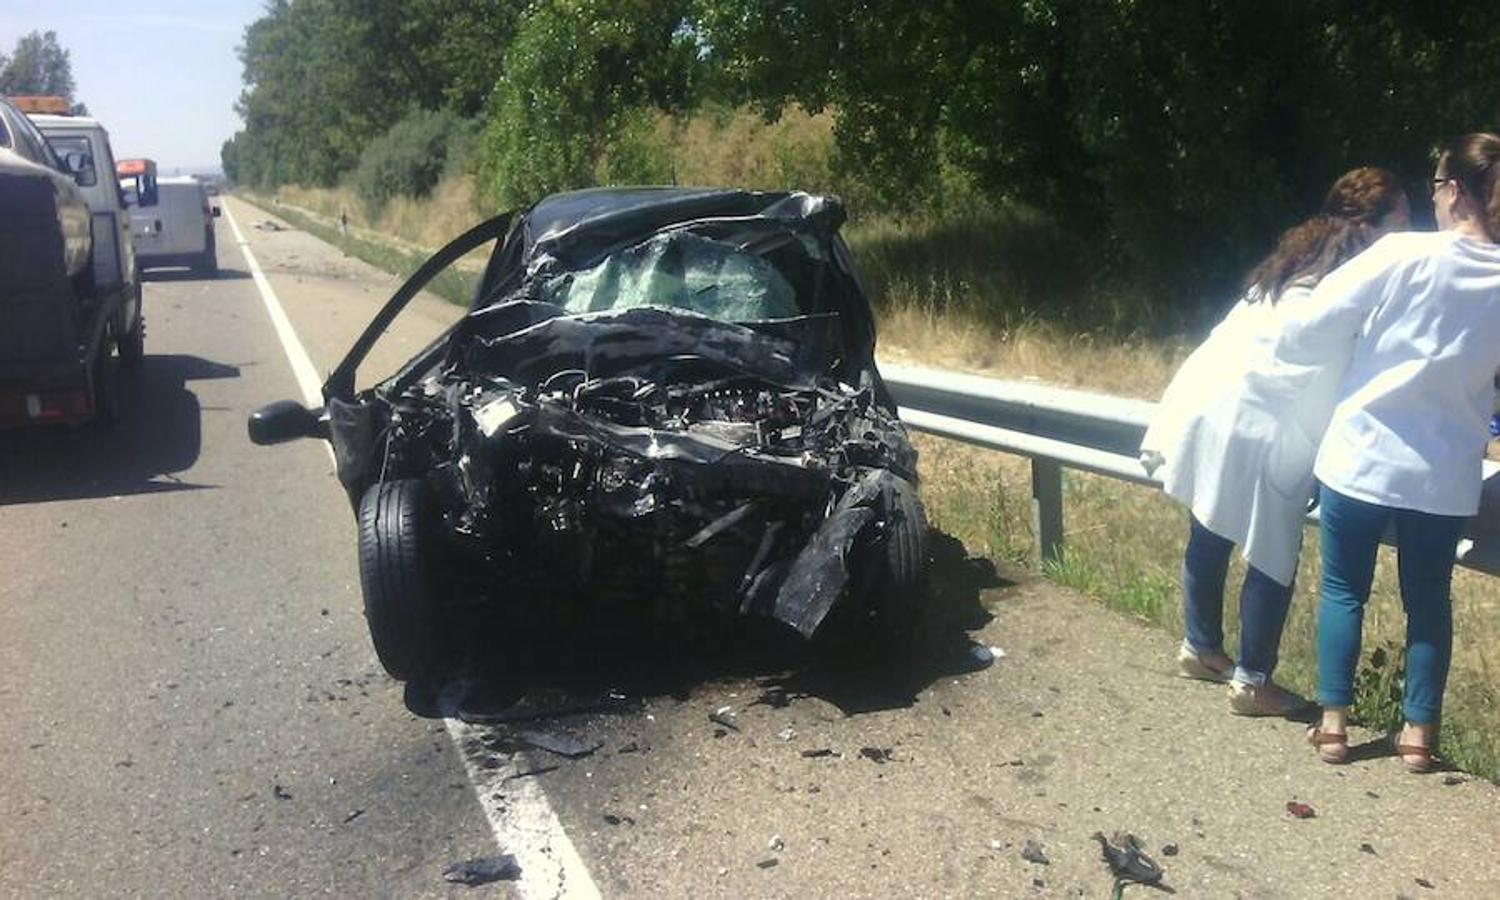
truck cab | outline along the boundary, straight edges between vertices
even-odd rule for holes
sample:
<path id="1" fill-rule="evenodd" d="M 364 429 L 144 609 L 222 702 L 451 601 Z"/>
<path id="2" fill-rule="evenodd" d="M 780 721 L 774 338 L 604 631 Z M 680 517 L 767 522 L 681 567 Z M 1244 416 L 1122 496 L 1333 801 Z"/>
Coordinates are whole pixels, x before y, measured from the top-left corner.
<path id="1" fill-rule="evenodd" d="M 123 363 L 139 362 L 144 353 L 144 326 L 141 277 L 124 193 L 116 180 L 116 165 L 107 130 L 95 119 L 64 114 L 68 107 L 35 102 L 58 98 L 36 98 L 32 103 L 19 104 L 73 177 L 89 207 L 92 218 L 94 288 L 113 305 L 118 306 L 113 328 Z"/>

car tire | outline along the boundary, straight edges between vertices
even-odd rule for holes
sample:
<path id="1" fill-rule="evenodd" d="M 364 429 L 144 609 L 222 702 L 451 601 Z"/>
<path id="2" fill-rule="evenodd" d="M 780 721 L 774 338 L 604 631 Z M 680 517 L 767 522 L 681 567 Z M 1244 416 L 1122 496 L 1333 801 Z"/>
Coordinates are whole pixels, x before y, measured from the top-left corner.
<path id="1" fill-rule="evenodd" d="M 210 230 L 206 240 L 205 248 L 194 267 L 197 271 L 216 277 L 219 270 L 216 252 L 216 243 Z"/>
<path id="2" fill-rule="evenodd" d="M 927 586 L 928 562 L 928 528 L 924 509 L 915 486 L 901 479 L 899 489 L 892 493 L 888 513 L 890 517 L 889 532 L 877 558 L 877 579 L 874 583 L 872 600 L 876 626 L 880 640 L 888 649 L 913 651 L 925 648 L 932 635 L 932 619 Z"/>
<path id="3" fill-rule="evenodd" d="M 363 494 L 358 513 L 359 539 L 359 563 L 365 615 L 377 657 L 390 676 L 403 682 L 440 676 L 445 593 L 436 561 L 438 512 L 425 480 L 406 479 L 374 484 Z"/>
<path id="4" fill-rule="evenodd" d="M 117 343 L 120 365 L 134 370 L 142 365 L 144 358 L 144 347 L 145 333 L 144 318 L 138 313 L 133 326 L 120 337 Z M 140 310 L 140 290 L 137 286 L 137 309 Z"/>

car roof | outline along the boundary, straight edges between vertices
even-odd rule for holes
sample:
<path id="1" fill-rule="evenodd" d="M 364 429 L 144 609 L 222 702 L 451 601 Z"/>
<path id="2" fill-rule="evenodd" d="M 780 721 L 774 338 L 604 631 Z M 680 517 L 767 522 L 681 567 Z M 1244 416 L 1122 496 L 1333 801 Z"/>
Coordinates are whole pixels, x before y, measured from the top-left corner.
<path id="1" fill-rule="evenodd" d="M 608 222 L 607 231 L 630 230 L 642 233 L 676 222 L 710 217 L 765 216 L 795 219 L 833 215 L 830 226 L 836 229 L 843 220 L 842 208 L 835 199 L 798 192 L 773 192 L 711 187 L 643 186 L 593 188 L 554 194 L 538 202 L 526 215 L 530 241 L 536 243 L 551 240 L 572 229 L 593 231 Z"/>

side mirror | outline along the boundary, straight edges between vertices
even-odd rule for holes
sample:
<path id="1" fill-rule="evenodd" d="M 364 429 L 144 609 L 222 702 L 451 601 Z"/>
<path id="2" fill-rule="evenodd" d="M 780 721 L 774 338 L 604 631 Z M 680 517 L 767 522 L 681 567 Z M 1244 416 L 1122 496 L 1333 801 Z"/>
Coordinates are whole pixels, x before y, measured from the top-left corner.
<path id="1" fill-rule="evenodd" d="M 327 424 L 321 409 L 315 412 L 294 401 L 284 400 L 269 404 L 253 412 L 248 419 L 248 434 L 252 443 L 263 446 L 277 444 L 301 438 L 328 438 Z"/>
<path id="2" fill-rule="evenodd" d="M 92 157 L 86 152 L 74 150 L 64 153 L 61 158 L 62 163 L 69 173 L 77 180 L 81 181 L 88 172 L 92 169 L 93 163 Z"/>

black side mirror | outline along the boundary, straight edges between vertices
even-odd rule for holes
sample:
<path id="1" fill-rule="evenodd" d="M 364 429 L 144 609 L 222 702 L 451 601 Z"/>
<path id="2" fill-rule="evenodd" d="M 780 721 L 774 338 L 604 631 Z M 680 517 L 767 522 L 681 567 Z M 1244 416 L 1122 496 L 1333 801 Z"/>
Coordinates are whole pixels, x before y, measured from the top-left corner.
<path id="1" fill-rule="evenodd" d="M 253 412 L 247 420 L 249 439 L 255 444 L 264 446 L 281 443 L 300 438 L 328 438 L 327 423 L 320 410 L 313 411 L 294 401 L 284 400 L 269 404 Z"/>

